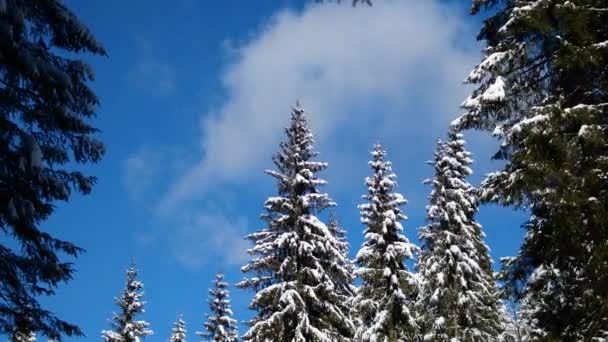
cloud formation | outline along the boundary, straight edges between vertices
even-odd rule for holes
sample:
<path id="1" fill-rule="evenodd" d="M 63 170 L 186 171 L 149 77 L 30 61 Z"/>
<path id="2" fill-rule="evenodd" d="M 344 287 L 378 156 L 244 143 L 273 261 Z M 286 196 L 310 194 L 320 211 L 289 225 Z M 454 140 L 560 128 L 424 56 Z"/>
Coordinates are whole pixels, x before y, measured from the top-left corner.
<path id="1" fill-rule="evenodd" d="M 125 80 L 129 86 L 150 95 L 159 96 L 164 96 L 173 94 L 177 88 L 177 80 L 175 68 L 169 63 L 157 58 L 151 43 L 147 39 L 140 35 L 133 36 L 134 44 L 138 57 L 134 64 L 125 76 Z"/>
<path id="2" fill-rule="evenodd" d="M 247 259 L 247 251 L 249 244 L 243 237 L 247 231 L 247 223 L 245 219 L 239 218 L 232 220 L 217 211 L 213 213 L 200 213 L 189 216 L 177 229 L 171 240 L 172 248 L 177 260 L 188 267 L 197 268 L 207 263 L 218 265 L 242 265 Z"/>
<path id="3" fill-rule="evenodd" d="M 193 164 L 172 185 L 162 200 L 161 208 L 169 208 L 209 189 L 211 179 L 214 183 L 246 181 L 266 165 L 287 122 L 290 107 L 299 99 L 310 113 L 314 133 L 321 144 L 347 127 L 375 129 L 374 135 L 393 136 L 408 125 L 437 125 L 438 117 L 453 117 L 464 94 L 460 81 L 477 59 L 477 49 L 463 49 L 459 41 L 464 34 L 469 41 L 471 33 L 463 15 L 450 5 L 435 0 L 423 1 L 394 1 L 386 0 L 371 8 L 364 6 L 353 8 L 329 4 L 310 6 L 301 13 L 283 11 L 277 15 L 249 41 L 236 47 L 236 61 L 227 68 L 221 78 L 228 99 L 218 107 L 208 111 L 201 117 L 200 160 Z M 423 113 L 412 112 L 422 101 L 427 107 Z"/>

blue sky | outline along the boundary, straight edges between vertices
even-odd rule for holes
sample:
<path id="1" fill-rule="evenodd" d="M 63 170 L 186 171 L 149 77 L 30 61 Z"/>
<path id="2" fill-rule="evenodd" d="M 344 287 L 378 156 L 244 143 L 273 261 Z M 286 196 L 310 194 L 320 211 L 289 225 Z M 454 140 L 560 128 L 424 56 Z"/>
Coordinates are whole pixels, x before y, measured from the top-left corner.
<path id="1" fill-rule="evenodd" d="M 146 318 L 156 333 L 146 341 L 165 341 L 179 312 L 185 316 L 191 342 L 199 339 L 193 333 L 203 327 L 207 290 L 216 272 L 223 271 L 231 284 L 241 279 L 240 268 L 246 261 L 244 235 L 261 227 L 260 216 L 264 200 L 275 193 L 274 181 L 262 171 L 272 167 L 271 159 L 289 117 L 290 108 L 298 99 L 310 113 L 311 125 L 317 136 L 319 159 L 330 163 L 323 176 L 329 183 L 325 190 L 339 203 L 336 211 L 355 251 L 363 239 L 356 206 L 361 203 L 371 144 L 383 142 L 399 178 L 400 190 L 410 202 L 404 209 L 410 219 L 404 225 L 407 236 L 414 240 L 417 227 L 423 224 L 429 188 L 421 183 L 433 173 L 425 161 L 432 157 L 435 139 L 442 137 L 449 122 L 459 114 L 459 106 L 468 91 L 461 81 L 480 58 L 481 45 L 474 40 L 480 19 L 468 17 L 468 1 L 379 0 L 374 8 L 327 5 L 309 5 L 297 0 L 219 1 L 176 0 L 169 4 L 158 0 L 86 2 L 70 0 L 66 2 L 107 48 L 110 58 L 88 58 L 97 72 L 93 86 L 102 102 L 96 124 L 109 151 L 102 163 L 84 168 L 100 178 L 90 197 L 74 196 L 68 205 L 62 205 L 43 228 L 88 250 L 75 262 L 78 272 L 73 281 L 60 287 L 56 296 L 43 300 L 63 318 L 81 325 L 87 337 L 79 340 L 96 341 L 115 308 L 113 299 L 123 289 L 125 268 L 134 257 L 146 289 Z M 519 243 L 525 214 L 493 206 L 482 207 L 478 217 L 485 228 L 494 259 L 515 253 Z M 480 133 L 467 134 L 476 161 L 474 184 L 501 164 L 489 161 L 497 143 Z M 233 308 L 239 320 L 252 316 L 246 308 L 251 293 L 233 289 Z"/>

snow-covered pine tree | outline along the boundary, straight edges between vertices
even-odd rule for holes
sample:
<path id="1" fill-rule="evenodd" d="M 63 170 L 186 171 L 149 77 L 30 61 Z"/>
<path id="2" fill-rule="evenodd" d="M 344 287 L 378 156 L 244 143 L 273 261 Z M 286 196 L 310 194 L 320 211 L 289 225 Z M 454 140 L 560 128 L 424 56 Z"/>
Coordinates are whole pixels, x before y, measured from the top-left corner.
<path id="1" fill-rule="evenodd" d="M 350 245 L 347 240 L 347 236 L 346 231 L 343 227 L 340 226 L 337 216 L 334 210 L 330 210 L 328 217 L 328 222 L 327 226 L 330 231 L 336 238 L 340 244 L 339 245 L 340 250 L 347 256 Z"/>
<path id="2" fill-rule="evenodd" d="M 506 301 L 505 309 L 503 314 L 505 317 L 505 330 L 500 340 L 502 342 L 530 342 L 535 341 L 534 335 L 543 337 L 541 331 L 534 332 L 535 326 L 534 322 L 529 319 L 531 317 L 529 308 L 525 301 L 520 302 L 510 301 Z"/>
<path id="3" fill-rule="evenodd" d="M 346 230 L 340 226 L 338 219 L 334 210 L 331 210 L 329 213 L 327 226 L 332 235 L 337 239 L 337 246 L 342 253 L 342 257 L 338 259 L 328 259 L 325 263 L 325 268 L 331 270 L 336 273 L 332 278 L 336 280 L 337 291 L 342 295 L 349 298 L 352 300 L 356 290 L 354 283 L 354 266 L 348 255 L 350 247 L 350 244 L 348 243 Z M 345 279 L 341 274 L 345 268 L 351 276 Z"/>
<path id="4" fill-rule="evenodd" d="M 180 315 L 177 320 L 174 324 L 171 335 L 169 339 L 169 342 L 186 342 L 186 333 L 187 335 L 186 325 L 183 319 L 182 315 Z"/>
<path id="5" fill-rule="evenodd" d="M 366 227 L 364 232 L 365 240 L 355 259 L 357 266 L 355 273 L 363 281 L 354 300 L 354 306 L 361 324 L 357 330 L 355 341 L 413 341 L 419 332 L 415 319 L 414 306 L 418 290 L 417 276 L 409 270 L 405 263 L 413 258 L 413 253 L 418 249 L 403 234 L 403 228 L 400 222 L 407 219 L 400 207 L 407 202 L 402 195 L 393 191 L 397 185 L 390 161 L 385 160 L 386 153 L 378 143 L 371 152 L 372 158 L 369 164 L 373 172 L 373 176 L 365 178 L 368 194 L 363 196 L 368 202 L 359 206 L 362 222 Z"/>
<path id="6" fill-rule="evenodd" d="M 608 166 L 608 80 L 606 69 L 608 62 L 608 3 L 604 0 L 474 0 L 473 11 L 489 14 L 478 37 L 487 43 L 484 59 L 466 79 L 477 87 L 463 105 L 466 111 L 453 125 L 461 129 L 482 129 L 494 133 L 502 142 L 496 158 L 506 160 L 503 170 L 492 174 L 484 181 L 482 200 L 528 208 L 532 215 L 525 226 L 526 236 L 518 254 L 504 263 L 501 278 L 510 292 L 534 301 L 534 320 L 549 340 L 586 340 L 605 337 L 608 327 L 608 289 L 608 255 L 604 244 L 608 239 Z M 533 283 L 525 284 L 533 273 Z"/>
<path id="7" fill-rule="evenodd" d="M 0 334 L 10 335 L 14 328 L 27 320 L 31 332 L 57 339 L 62 335 L 83 335 L 78 327 L 60 319 L 50 310 L 41 306 L 37 297 L 53 295 L 58 285 L 72 279 L 74 262 L 66 262 L 66 258 L 78 257 L 83 250 L 70 242 L 58 239 L 49 233 L 58 231 L 57 227 L 43 224 L 53 214 L 58 201 L 67 202 L 72 192 L 89 193 L 96 179 L 78 171 L 77 163 L 98 162 L 104 153 L 104 145 L 94 137 L 97 131 L 89 121 L 95 114 L 98 100 L 88 83 L 93 77 L 93 69 L 81 57 L 86 54 L 105 55 L 105 50 L 71 10 L 60 0 L 36 1 L 14 0 L 0 0 L 0 285 Z M 82 230 L 87 228 L 88 220 L 81 220 Z"/>
<path id="8" fill-rule="evenodd" d="M 434 177 L 425 181 L 432 189 L 427 208 L 427 218 L 428 224 L 420 229 L 419 236 L 422 245 L 417 264 L 421 283 L 421 287 L 417 309 L 419 315 L 418 320 L 425 341 L 497 341 L 503 331 L 503 308 L 499 299 L 488 248 L 483 240 L 484 236 L 481 225 L 474 219 L 478 209 L 476 190 L 466 179 L 472 172 L 470 166 L 473 162 L 467 150 L 462 135 L 450 130 L 446 141 L 438 141 L 436 151 L 432 163 L 435 173 Z"/>
<path id="9" fill-rule="evenodd" d="M 232 318 L 233 314 L 230 305 L 230 294 L 227 289 L 229 285 L 224 279 L 224 275 L 220 273 L 216 275 L 213 288 L 209 290 L 209 297 L 208 302 L 211 313 L 204 324 L 204 326 L 207 332 L 197 332 L 197 335 L 206 338 L 207 341 L 220 342 L 234 342 L 238 340 L 237 321 Z"/>
<path id="10" fill-rule="evenodd" d="M 144 294 L 142 290 L 144 286 L 142 282 L 137 279 L 137 271 L 133 262 L 127 271 L 127 278 L 125 287 L 120 297 L 114 300 L 120 309 L 120 314 L 113 313 L 111 323 L 113 330 L 106 330 L 102 331 L 102 338 L 107 342 L 139 342 L 141 338 L 153 334 L 153 331 L 149 329 L 150 324 L 143 320 L 135 320 L 136 316 L 145 312 L 144 307 L 145 302 L 141 300 Z"/>
<path id="11" fill-rule="evenodd" d="M 290 125 L 285 130 L 286 140 L 280 144 L 280 152 L 272 157 L 278 170 L 266 172 L 278 182 L 278 196 L 269 198 L 265 204 L 266 213 L 262 217 L 268 226 L 246 237 L 255 244 L 248 252 L 255 258 L 241 270 L 255 275 L 240 282 L 239 287 L 257 291 L 249 306 L 257 312 L 244 339 L 254 341 L 324 342 L 345 340 L 352 337 L 354 328 L 346 309 L 348 299 L 336 290 L 338 283 L 347 282 L 351 275 L 347 268 L 329 270 L 325 268 L 326 263 L 346 264 L 339 242 L 315 214 L 334 204 L 327 194 L 319 192 L 319 187 L 326 183 L 315 174 L 327 168 L 327 163 L 311 161 L 317 154 L 313 149 L 313 136 L 310 131 L 304 110 L 298 106 L 292 110 Z"/>
<path id="12" fill-rule="evenodd" d="M 32 332 L 16 332 L 11 335 L 9 342 L 36 342 L 36 334 Z"/>

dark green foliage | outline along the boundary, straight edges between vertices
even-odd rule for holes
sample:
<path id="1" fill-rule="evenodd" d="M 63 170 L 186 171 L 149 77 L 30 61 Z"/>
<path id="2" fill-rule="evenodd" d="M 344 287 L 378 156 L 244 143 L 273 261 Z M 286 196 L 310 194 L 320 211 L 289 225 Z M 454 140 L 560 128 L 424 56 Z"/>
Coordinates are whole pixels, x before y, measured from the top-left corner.
<path id="1" fill-rule="evenodd" d="M 604 0 L 556 0 L 500 1 L 480 0 L 474 2 L 473 13 L 486 8 L 491 15 L 485 21 L 479 37 L 488 43 L 487 56 L 468 79 L 479 86 L 463 106 L 468 110 L 455 124 L 462 129 L 473 128 L 494 131 L 503 143 L 496 157 L 507 162 L 503 170 L 489 176 L 484 185 L 484 199 L 530 209 L 532 216 L 524 227 L 527 233 L 518 255 L 503 262 L 502 279 L 506 282 L 505 292 L 529 303 L 534 308 L 531 319 L 537 324 L 537 338 L 568 340 L 587 340 L 593 338 L 605 338 L 608 329 L 608 191 L 608 3 Z"/>
<path id="2" fill-rule="evenodd" d="M 5 235 L 0 246 L 0 332 L 7 334 L 16 327 L 26 327 L 27 331 L 39 332 L 51 338 L 60 339 L 61 335 L 81 335 L 79 328 L 58 318 L 51 312 L 40 306 L 36 297 L 43 295 L 52 295 L 57 285 L 72 278 L 73 264 L 60 260 L 58 253 L 76 257 L 83 250 L 69 242 L 56 239 L 48 233 L 40 230 L 40 225 L 53 213 L 55 200 L 67 201 L 73 190 L 86 194 L 90 192 L 95 179 L 79 172 L 62 169 L 61 165 L 74 161 L 79 163 L 99 161 L 104 151 L 103 144 L 91 136 L 97 131 L 86 122 L 93 117 L 98 100 L 86 83 L 93 78 L 92 69 L 81 60 L 66 58 L 72 53 L 86 52 L 105 56 L 105 51 L 73 14 L 59 1 L 49 0 L 41 1 L 7 0 L 0 2 L 0 102 L 0 233 Z"/>

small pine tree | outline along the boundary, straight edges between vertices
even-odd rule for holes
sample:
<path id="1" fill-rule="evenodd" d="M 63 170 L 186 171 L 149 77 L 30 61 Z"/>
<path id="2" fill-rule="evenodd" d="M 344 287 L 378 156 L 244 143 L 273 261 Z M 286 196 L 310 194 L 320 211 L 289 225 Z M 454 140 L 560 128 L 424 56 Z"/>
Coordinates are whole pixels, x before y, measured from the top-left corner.
<path id="1" fill-rule="evenodd" d="M 430 223 L 420 229 L 419 238 L 423 244 L 418 262 L 419 273 L 422 281 L 418 307 L 419 321 L 425 341 L 497 341 L 503 332 L 502 309 L 493 275 L 492 264 L 488 248 L 483 241 L 484 234 L 481 225 L 475 221 L 474 217 L 477 211 L 476 189 L 469 184 L 466 179 L 472 172 L 470 168 L 472 161 L 461 134 L 450 130 L 447 141 L 439 141 L 432 164 L 435 170 L 435 177 L 424 182 L 432 186 L 430 203 L 427 207 L 427 219 Z"/>
<path id="2" fill-rule="evenodd" d="M 393 191 L 396 186 L 396 176 L 392 171 L 391 162 L 385 160 L 386 153 L 380 145 L 375 145 L 371 153 L 372 159 L 369 163 L 374 175 L 365 179 L 369 194 L 362 196 L 369 202 L 359 206 L 361 213 L 361 220 L 365 227 L 365 240 L 355 259 L 357 265 L 356 274 L 363 281 L 353 302 L 361 323 L 354 338 L 358 341 L 412 341 L 417 335 L 417 327 L 413 309 L 417 293 L 418 281 L 416 275 L 408 270 L 405 261 L 411 260 L 417 247 L 411 243 L 403 234 L 403 228 L 400 222 L 407 218 L 399 207 L 407 202 L 402 195 Z"/>
<path id="3" fill-rule="evenodd" d="M 278 170 L 266 172 L 278 181 L 278 196 L 269 198 L 265 204 L 266 214 L 261 217 L 268 224 L 265 228 L 246 237 L 255 244 L 248 252 L 255 258 L 241 270 L 256 274 L 240 282 L 237 286 L 257 291 L 249 307 L 258 313 L 250 323 L 251 327 L 243 338 L 253 341 L 289 341 L 300 342 L 339 341 L 352 337 L 354 327 L 347 312 L 348 298 L 337 290 L 338 284 L 348 283 L 351 276 L 348 269 L 338 265 L 347 265 L 339 243 L 324 223 L 319 220 L 315 214 L 334 204 L 328 195 L 318 190 L 326 182 L 315 175 L 327 167 L 326 163 L 311 161 L 317 154 L 313 149 L 314 140 L 304 110 L 296 106 L 292 112 L 290 125 L 286 129 L 287 140 L 280 144 L 281 151 L 272 158 Z"/>
<path id="4" fill-rule="evenodd" d="M 169 339 L 169 342 L 186 342 L 186 334 L 187 332 L 185 323 L 183 319 L 182 315 L 180 315 L 174 325 L 172 329 L 172 333 Z"/>
<path id="5" fill-rule="evenodd" d="M 210 289 L 208 302 L 211 313 L 204 324 L 207 332 L 197 332 L 198 335 L 205 338 L 209 341 L 218 342 L 236 342 L 238 337 L 237 326 L 237 321 L 232 318 L 233 313 L 230 307 L 230 294 L 227 289 L 229 285 L 224 279 L 224 274 L 217 274 L 214 283 L 214 288 Z"/>
<path id="6" fill-rule="evenodd" d="M 141 300 L 144 294 L 142 291 L 144 284 L 137 279 L 137 271 L 133 262 L 127 271 L 127 278 L 125 288 L 119 298 L 114 299 L 121 311 L 119 314 L 114 313 L 112 317 L 112 324 L 113 330 L 106 330 L 102 331 L 102 338 L 107 342 L 139 342 L 141 338 L 153 334 L 153 331 L 149 329 L 149 323 L 143 320 L 135 320 L 136 316 L 145 312 L 144 307 L 145 302 Z"/>

